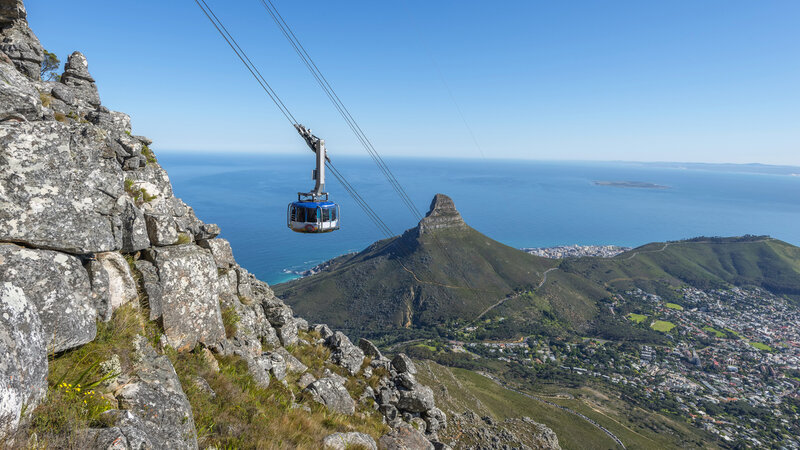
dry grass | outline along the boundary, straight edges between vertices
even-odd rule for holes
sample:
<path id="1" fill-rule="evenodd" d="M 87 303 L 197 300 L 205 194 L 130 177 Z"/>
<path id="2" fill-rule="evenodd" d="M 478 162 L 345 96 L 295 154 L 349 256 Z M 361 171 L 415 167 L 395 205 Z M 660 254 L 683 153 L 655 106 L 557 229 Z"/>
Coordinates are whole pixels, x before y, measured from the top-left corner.
<path id="1" fill-rule="evenodd" d="M 237 356 L 218 357 L 221 372 L 217 373 L 210 369 L 199 353 L 170 354 L 192 407 L 200 446 L 215 446 L 219 448 L 257 448 L 261 449 L 296 448 L 319 448 L 321 439 L 334 432 L 360 431 L 371 435 L 376 439 L 387 430 L 379 416 L 362 410 L 351 416 L 332 413 L 301 394 L 291 378 L 287 377 L 287 385 L 273 379 L 268 388 L 256 385 L 248 373 L 246 362 Z M 215 396 L 200 389 L 190 382 L 200 376 L 206 380 L 215 392 Z M 297 406 L 295 399 L 310 407 L 311 413 Z M 306 361 L 311 362 L 310 353 L 306 353 Z"/>
<path id="2" fill-rule="evenodd" d="M 44 107 L 48 107 L 50 106 L 53 99 L 52 95 L 42 92 L 39 93 L 39 94 L 41 102 Z"/>
<path id="3" fill-rule="evenodd" d="M 240 320 L 240 316 L 238 315 L 234 306 L 232 306 L 225 308 L 221 303 L 220 305 L 222 318 L 225 331 L 227 339 L 233 337 L 236 333 L 238 329 L 238 324 Z"/>

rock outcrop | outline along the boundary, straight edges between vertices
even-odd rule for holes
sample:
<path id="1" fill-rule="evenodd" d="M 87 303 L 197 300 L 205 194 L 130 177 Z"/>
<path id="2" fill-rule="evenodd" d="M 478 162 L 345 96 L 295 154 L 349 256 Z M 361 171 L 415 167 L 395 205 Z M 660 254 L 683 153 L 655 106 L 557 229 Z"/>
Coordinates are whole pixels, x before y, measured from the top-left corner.
<path id="1" fill-rule="evenodd" d="M 363 433 L 353 432 L 347 433 L 335 433 L 328 436 L 323 440 L 323 449 L 330 450 L 344 450 L 353 448 L 357 448 L 365 450 L 377 450 L 377 446 L 374 440 L 370 436 Z"/>
<path id="2" fill-rule="evenodd" d="M 19 71 L 31 79 L 38 80 L 40 76 L 41 65 L 44 58 L 43 49 L 38 39 L 29 28 L 27 21 L 27 12 L 21 0 L 0 0 L 0 52 L 7 54 Z"/>
<path id="3" fill-rule="evenodd" d="M 140 428 L 153 444 L 154 448 L 191 449 L 198 448 L 191 406 L 183 391 L 174 368 L 166 356 L 158 355 L 143 336 L 135 341 L 135 355 L 137 359 L 134 380 L 122 387 L 117 397 L 121 406 L 137 417 Z"/>
<path id="4" fill-rule="evenodd" d="M 126 350 L 93 365 L 105 375 L 103 396 L 114 409 L 102 413 L 102 419 L 79 431 L 87 448 L 199 448 L 192 407 L 186 394 L 200 390 L 213 398 L 216 394 L 207 380 L 193 375 L 183 387 L 170 358 L 191 351 L 220 374 L 219 358 L 246 364 L 247 374 L 259 388 L 285 389 L 291 408 L 311 409 L 295 402 L 290 386 L 307 402 L 316 402 L 337 413 L 386 422 L 395 427 L 416 426 L 414 441 L 425 447 L 447 420 L 434 406 L 430 390 L 413 379 L 413 363 L 402 355 L 393 364 L 368 340 L 355 346 L 346 335 L 321 324 L 311 328 L 265 284 L 236 263 L 229 241 L 218 238 L 220 227 L 199 221 L 191 207 L 175 197 L 167 174 L 158 163 L 146 137 L 133 135 L 129 116 L 104 108 L 85 56 L 77 51 L 70 55 L 59 81 L 39 81 L 42 47 L 27 25 L 25 8 L 20 0 L 0 0 L 0 217 L 0 440 L 13 435 L 47 395 L 48 353 L 57 358 L 74 354 L 73 350 L 95 340 L 100 325 L 105 340 L 119 310 L 134 316 L 140 335 L 125 338 Z M 355 445 L 377 448 L 373 438 L 359 433 L 337 433 L 321 443 L 332 449 Z M 310 369 L 296 349 L 315 345 L 313 352 L 331 356 Z M 382 367 L 378 393 L 367 382 Z M 403 430 L 384 440 L 393 442 L 408 432 Z"/>
<path id="5" fill-rule="evenodd" d="M 97 315 L 92 297 L 89 277 L 79 258 L 64 253 L 46 250 L 30 249 L 11 244 L 0 243 L 0 281 L 12 283 L 23 291 L 26 297 L 35 307 L 42 326 L 42 332 L 48 352 L 59 352 L 93 341 L 97 332 L 95 320 Z"/>
<path id="6" fill-rule="evenodd" d="M 424 218 L 420 221 L 418 227 L 420 235 L 434 230 L 449 228 L 460 229 L 468 228 L 466 224 L 456 208 L 452 199 L 446 195 L 440 193 L 435 195 L 428 212 Z"/>
<path id="7" fill-rule="evenodd" d="M 36 405 L 44 398 L 47 386 L 47 349 L 36 307 L 28 300 L 24 291 L 11 281 L 0 281 L 0 437 L 16 428 L 19 424 L 23 410 Z"/>
<path id="8" fill-rule="evenodd" d="M 158 275 L 159 296 L 153 295 L 149 297 L 151 306 L 157 300 L 162 315 L 164 330 L 169 344 L 176 349 L 192 349 L 198 342 L 208 346 L 213 346 L 225 338 L 225 332 L 222 322 L 217 283 L 218 274 L 213 257 L 209 251 L 194 245 L 177 245 L 172 247 L 154 248 L 147 251 L 146 256 L 155 267 Z"/>

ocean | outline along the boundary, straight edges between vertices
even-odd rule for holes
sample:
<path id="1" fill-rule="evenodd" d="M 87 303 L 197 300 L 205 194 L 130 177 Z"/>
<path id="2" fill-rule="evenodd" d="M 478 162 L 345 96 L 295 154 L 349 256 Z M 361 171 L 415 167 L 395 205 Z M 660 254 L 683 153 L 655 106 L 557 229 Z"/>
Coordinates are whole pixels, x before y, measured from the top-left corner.
<path id="1" fill-rule="evenodd" d="M 681 239 L 699 236 L 770 235 L 798 246 L 800 237 L 800 168 L 751 165 L 719 165 L 606 162 L 575 162 L 385 158 L 388 165 L 423 215 L 436 192 L 451 196 L 468 225 L 494 239 L 516 248 L 579 244 L 637 246 L 650 242 Z M 287 204 L 297 198 L 297 192 L 311 190 L 312 155 L 198 154 L 160 151 L 159 161 L 169 174 L 176 195 L 192 206 L 200 219 L 221 225 L 222 237 L 230 241 L 238 263 L 271 285 L 292 279 L 300 272 L 341 254 L 358 251 L 384 237 L 333 177 L 329 176 L 327 190 L 341 207 L 341 231 L 317 235 L 292 233 L 285 225 Z M 415 226 L 417 222 L 369 157 L 336 157 L 335 164 L 396 235 Z M 597 185 L 596 181 L 648 183 L 666 188 L 621 187 L 613 185 Z"/>

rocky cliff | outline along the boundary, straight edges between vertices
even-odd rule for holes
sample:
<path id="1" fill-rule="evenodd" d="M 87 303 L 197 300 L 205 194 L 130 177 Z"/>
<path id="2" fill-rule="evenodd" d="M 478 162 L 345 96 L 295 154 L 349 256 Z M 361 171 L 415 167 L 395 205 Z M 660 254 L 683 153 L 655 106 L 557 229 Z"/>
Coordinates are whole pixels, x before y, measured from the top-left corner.
<path id="1" fill-rule="evenodd" d="M 429 211 L 426 215 L 420 222 L 417 228 L 420 234 L 440 229 L 466 229 L 467 225 L 456 208 L 452 199 L 446 195 L 440 193 L 435 195 L 431 203 Z"/>
<path id="2" fill-rule="evenodd" d="M 0 0 L 0 233 L 0 439 L 6 446 L 64 446 L 76 448 L 195 448 L 235 442 L 254 446 L 259 437 L 237 430 L 235 425 L 251 419 L 225 420 L 237 405 L 225 404 L 231 392 L 260 393 L 249 415 L 268 410 L 272 401 L 286 415 L 308 414 L 307 427 L 321 408 L 338 415 L 314 426 L 339 432 L 318 443 L 300 434 L 287 445 L 342 448 L 349 444 L 385 448 L 432 448 L 438 431 L 447 424 L 445 415 L 435 407 L 431 390 L 416 381 L 413 362 L 401 354 L 390 361 L 367 340 L 355 345 L 345 335 L 320 324 L 311 326 L 273 293 L 270 287 L 237 264 L 228 241 L 218 238 L 220 228 L 197 219 L 193 209 L 174 196 L 169 179 L 150 148 L 151 139 L 133 134 L 129 116 L 103 107 L 85 55 L 77 52 L 70 55 L 59 81 L 45 82 L 39 79 L 43 48 L 27 23 L 22 1 Z M 77 430 L 53 418 L 66 417 L 53 410 L 58 405 L 68 405 L 87 427 Z M 206 418 L 211 407 L 218 417 Z M 372 435 L 352 431 L 372 429 Z M 259 417 L 262 422 L 281 417 Z M 239 441 L 224 440 L 239 435 Z"/>

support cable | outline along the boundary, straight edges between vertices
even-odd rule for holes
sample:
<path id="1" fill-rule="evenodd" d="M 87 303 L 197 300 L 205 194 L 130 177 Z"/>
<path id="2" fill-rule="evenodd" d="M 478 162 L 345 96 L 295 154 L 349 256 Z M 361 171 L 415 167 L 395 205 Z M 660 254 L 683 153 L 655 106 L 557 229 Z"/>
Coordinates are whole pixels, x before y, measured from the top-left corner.
<path id="1" fill-rule="evenodd" d="M 259 0 L 302 61 L 315 78 L 317 82 L 361 143 L 367 151 L 413 216 L 419 221 L 423 218 L 422 213 L 417 209 L 412 200 L 373 145 L 323 74 L 271 0 Z M 436 244 L 449 261 L 452 267 L 459 271 L 466 285 L 475 293 L 475 289 L 471 284 L 467 275 L 458 265 L 436 236 L 433 236 Z"/>
<path id="2" fill-rule="evenodd" d="M 287 38 L 312 72 L 320 85 L 337 108 L 342 116 L 362 143 L 398 194 L 409 209 L 420 221 L 422 216 L 396 178 L 376 150 L 315 64 L 276 9 L 274 14 L 270 13 Z M 299 123 L 258 69 L 205 0 L 194 0 L 197 5 L 274 103 L 292 125 Z M 395 236 L 391 229 L 332 163 L 328 161 L 326 165 L 334 176 L 358 205 L 386 238 L 391 238 Z M 442 246 L 437 237 L 436 242 L 454 266 L 457 267 L 448 252 Z M 399 265 L 417 279 L 416 275 L 399 260 L 395 259 Z M 471 286 L 462 270 L 462 275 L 469 289 L 477 295 L 476 289 Z M 412 254 L 407 247 L 406 252 L 407 257 Z M 270 11 L 264 0 L 260 1 Z M 398 236 L 394 243 L 401 242 Z M 285 25 L 285 31 L 281 23 Z"/>

